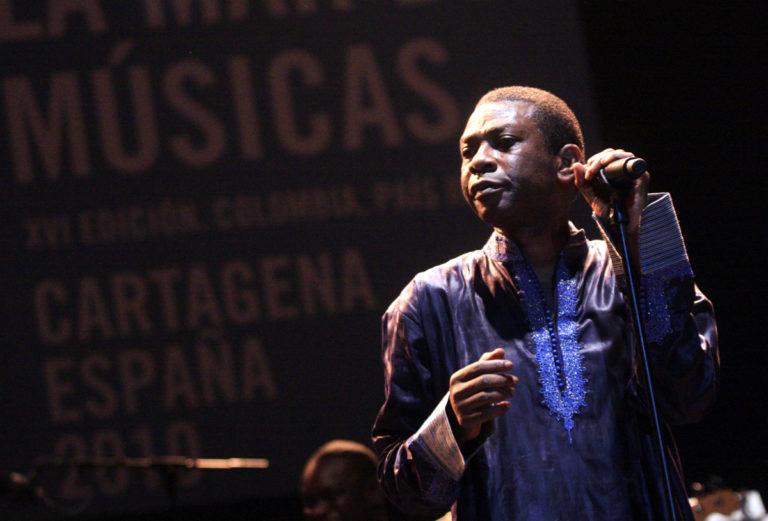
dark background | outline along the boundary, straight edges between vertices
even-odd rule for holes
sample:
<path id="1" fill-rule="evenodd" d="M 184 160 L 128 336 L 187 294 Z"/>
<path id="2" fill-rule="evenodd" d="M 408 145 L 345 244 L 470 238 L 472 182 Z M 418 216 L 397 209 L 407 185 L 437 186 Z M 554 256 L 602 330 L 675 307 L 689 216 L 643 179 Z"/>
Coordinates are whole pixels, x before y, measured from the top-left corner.
<path id="1" fill-rule="evenodd" d="M 581 8 L 595 82 L 598 109 L 606 143 L 627 147 L 648 158 L 653 190 L 670 191 L 673 195 L 698 283 L 715 304 L 719 327 L 722 389 L 716 409 L 701 423 L 675 429 L 687 480 L 705 482 L 713 476 L 721 476 L 723 486 L 760 489 L 764 499 L 768 493 L 768 424 L 765 413 L 767 399 L 764 372 L 768 359 L 763 338 L 767 306 L 761 294 L 766 281 L 764 208 L 766 187 L 764 143 L 767 134 L 765 97 L 765 36 L 754 4 L 677 3 L 647 5 L 639 2 L 583 2 Z"/>
<path id="2" fill-rule="evenodd" d="M 716 409 L 700 424 L 675 428 L 687 480 L 707 482 L 717 475 L 726 487 L 756 489 L 768 498 L 768 464 L 765 369 L 768 364 L 761 327 L 767 317 L 763 290 L 765 253 L 763 217 L 757 213 L 765 207 L 765 161 L 766 117 L 764 102 L 765 40 L 756 3 L 704 5 L 704 3 L 649 5 L 638 2 L 579 2 L 580 22 L 588 49 L 602 145 L 626 148 L 647 159 L 652 175 L 652 190 L 672 192 L 699 286 L 715 303 L 721 338 L 722 388 Z M 180 509 L 172 514 L 187 519 L 298 519 L 299 506 L 296 496 L 262 497 L 249 502 Z M 155 513 L 120 519 L 158 518 L 163 515 Z M 596 152 L 599 144 L 587 142 L 588 150 Z M 558 67 L 564 64 L 552 63 L 543 67 Z"/>

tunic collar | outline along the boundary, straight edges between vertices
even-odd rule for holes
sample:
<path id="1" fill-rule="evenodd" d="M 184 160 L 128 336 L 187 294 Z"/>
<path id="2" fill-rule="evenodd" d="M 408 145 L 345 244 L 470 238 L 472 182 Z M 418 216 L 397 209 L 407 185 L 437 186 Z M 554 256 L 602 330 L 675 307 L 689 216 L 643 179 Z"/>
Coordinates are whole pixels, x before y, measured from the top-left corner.
<path id="1" fill-rule="evenodd" d="M 567 267 L 572 271 L 577 271 L 582 267 L 588 251 L 588 242 L 585 232 L 581 229 L 577 229 L 573 223 L 569 221 L 569 229 L 570 235 L 568 240 L 561 251 L 561 255 Z M 514 264 L 523 261 L 524 257 L 515 241 L 495 231 L 494 231 L 485 245 L 484 250 L 492 259 L 507 264 Z"/>
<path id="2" fill-rule="evenodd" d="M 586 404 L 587 380 L 583 357 L 583 347 L 580 341 L 578 281 L 588 249 L 585 233 L 569 223 L 570 236 L 562 250 L 553 277 L 555 306 L 554 313 L 549 309 L 541 286 L 533 270 L 521 253 L 515 242 L 494 231 L 484 249 L 487 255 L 493 259 L 502 262 L 509 272 L 530 329 L 529 335 L 534 347 L 542 401 L 563 424 L 568 433 L 569 441 L 572 442 L 572 430 L 575 425 L 575 418 Z"/>

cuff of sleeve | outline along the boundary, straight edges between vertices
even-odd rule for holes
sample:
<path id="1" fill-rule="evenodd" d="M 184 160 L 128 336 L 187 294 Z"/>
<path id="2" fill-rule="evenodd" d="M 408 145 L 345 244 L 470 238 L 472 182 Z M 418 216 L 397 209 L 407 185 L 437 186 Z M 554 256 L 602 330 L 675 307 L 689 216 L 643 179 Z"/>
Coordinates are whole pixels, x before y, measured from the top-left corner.
<path id="1" fill-rule="evenodd" d="M 446 406 L 450 395 L 446 394 L 428 418 L 411 438 L 411 443 L 417 443 L 427 451 L 433 461 L 446 471 L 452 479 L 458 481 L 461 477 L 465 469 L 465 460 L 452 432 L 449 420 L 446 413 Z"/>
<path id="2" fill-rule="evenodd" d="M 670 194 L 666 193 L 649 194 L 649 204 L 643 209 L 639 237 L 639 250 L 642 275 L 648 276 L 660 272 L 668 271 L 671 267 L 690 266 L 682 235 Z"/>

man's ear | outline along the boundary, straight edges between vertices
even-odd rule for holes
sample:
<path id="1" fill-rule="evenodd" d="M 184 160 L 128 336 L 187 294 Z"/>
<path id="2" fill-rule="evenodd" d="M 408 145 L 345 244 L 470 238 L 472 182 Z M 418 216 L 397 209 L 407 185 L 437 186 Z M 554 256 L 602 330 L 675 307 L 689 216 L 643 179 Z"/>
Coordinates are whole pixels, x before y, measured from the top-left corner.
<path id="1" fill-rule="evenodd" d="M 572 167 L 574 163 L 582 162 L 583 156 L 580 148 L 574 144 L 565 144 L 558 152 L 558 178 L 562 181 L 571 183 L 575 174 Z"/>

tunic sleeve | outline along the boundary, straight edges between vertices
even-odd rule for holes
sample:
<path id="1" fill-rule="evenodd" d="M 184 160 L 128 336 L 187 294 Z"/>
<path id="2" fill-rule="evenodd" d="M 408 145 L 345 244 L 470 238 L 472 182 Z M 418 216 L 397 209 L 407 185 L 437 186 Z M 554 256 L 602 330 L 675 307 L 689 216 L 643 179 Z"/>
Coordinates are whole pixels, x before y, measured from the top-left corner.
<path id="1" fill-rule="evenodd" d="M 717 343 L 717 331 L 713 306 L 696 285 L 670 194 L 650 194 L 650 202 L 642 213 L 639 240 L 640 274 L 639 305 L 643 321 L 649 362 L 653 378 L 656 402 L 663 419 L 670 424 L 697 422 L 712 406 L 716 394 L 719 369 L 719 359 Z M 615 270 L 621 277 L 623 273 L 615 248 L 610 245 Z M 598 221 L 606 240 L 611 241 L 604 224 Z"/>
<path id="2" fill-rule="evenodd" d="M 428 342 L 418 312 L 417 283 L 412 283 L 387 311 L 382 319 L 383 335 L 383 361 L 385 377 L 385 400 L 373 428 L 373 444 L 379 455 L 379 478 L 389 499 L 399 509 L 411 515 L 439 516 L 449 510 L 458 493 L 458 482 L 465 469 L 464 458 L 454 438 L 445 410 L 448 398 L 447 394 L 438 395 L 431 366 Z"/>

